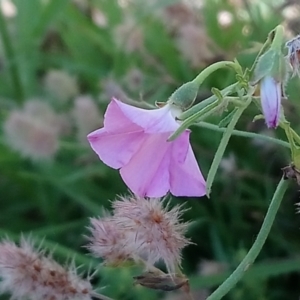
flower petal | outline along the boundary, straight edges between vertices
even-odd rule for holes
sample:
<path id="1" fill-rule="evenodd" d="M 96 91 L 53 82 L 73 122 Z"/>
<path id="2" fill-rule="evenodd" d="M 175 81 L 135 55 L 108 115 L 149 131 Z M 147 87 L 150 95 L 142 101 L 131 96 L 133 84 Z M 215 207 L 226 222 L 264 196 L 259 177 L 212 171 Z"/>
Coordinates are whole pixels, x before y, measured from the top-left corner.
<path id="1" fill-rule="evenodd" d="M 169 171 L 171 143 L 167 142 L 168 134 L 158 134 L 154 135 L 148 135 L 138 152 L 137 151 L 128 164 L 123 167 L 120 171 L 121 176 L 126 184 L 132 191 L 136 195 L 144 197 L 161 197 L 165 195 L 170 188 L 169 181 Z"/>
<path id="2" fill-rule="evenodd" d="M 111 102 L 109 104 L 107 108 L 106 112 L 104 116 L 104 128 L 105 128 L 107 132 L 121 133 L 126 132 L 131 132 L 138 131 L 142 128 L 130 120 L 131 119 L 126 116 L 121 108 L 124 106 L 129 106 L 130 109 L 135 110 L 136 108 L 123 103 L 113 98 Z"/>
<path id="3" fill-rule="evenodd" d="M 168 104 L 161 108 L 157 109 L 150 110 L 138 108 L 121 102 L 115 99 L 114 100 L 115 104 L 117 104 L 119 108 L 127 119 L 133 123 L 144 129 L 145 133 L 155 133 L 172 132 L 176 130 L 179 126 L 175 119 L 171 113 L 170 107 Z"/>
<path id="4" fill-rule="evenodd" d="M 280 117 L 281 101 L 281 86 L 280 82 L 278 82 L 273 78 L 269 76 L 264 78 L 263 78 L 261 82 L 261 102 L 262 108 L 267 126 L 270 128 L 275 128 L 278 126 Z"/>
<path id="5" fill-rule="evenodd" d="M 106 132 L 104 128 L 92 132 L 88 135 L 88 139 L 92 148 L 97 154 L 102 161 L 109 166 L 116 169 L 120 168 L 127 164 L 131 160 L 132 156 L 136 153 L 141 146 L 145 138 L 145 134 L 141 130 L 136 132 L 120 133 L 113 134 Z"/>
<path id="6" fill-rule="evenodd" d="M 189 143 L 189 131 L 185 131 L 173 142 L 172 155 L 170 167 L 170 177 L 171 193 L 176 196 L 204 196 L 206 193 L 206 183 L 200 170 L 192 149 Z"/>

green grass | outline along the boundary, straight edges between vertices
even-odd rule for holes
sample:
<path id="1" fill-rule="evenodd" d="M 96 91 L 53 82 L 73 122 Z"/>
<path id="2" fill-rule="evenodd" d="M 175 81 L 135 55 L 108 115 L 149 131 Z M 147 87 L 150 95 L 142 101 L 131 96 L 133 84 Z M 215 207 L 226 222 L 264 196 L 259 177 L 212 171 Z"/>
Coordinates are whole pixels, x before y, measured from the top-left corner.
<path id="1" fill-rule="evenodd" d="M 163 299 L 166 295 L 132 284 L 132 279 L 140 270 L 133 268 L 114 269 L 100 266 L 101 261 L 91 257 L 84 247 L 90 217 L 101 215 L 104 208 L 110 209 L 110 201 L 117 196 L 128 192 L 117 171 L 110 169 L 97 159 L 87 143 L 83 145 L 76 138 L 77 130 L 72 115 L 75 99 L 58 99 L 44 88 L 44 77 L 52 69 L 58 69 L 76 78 L 80 95 L 92 95 L 102 116 L 110 99 L 104 83 L 109 79 L 119 84 L 128 98 L 153 104 L 156 101 L 166 101 L 173 91 L 183 83 L 192 79 L 205 67 L 214 61 L 238 59 L 243 67 L 251 66 L 254 58 L 259 49 L 255 43 L 263 44 L 269 31 L 284 20 L 282 11 L 275 11 L 276 1 L 263 1 L 249 2 L 249 7 L 233 6 L 232 1 L 206 0 L 202 8 L 193 10 L 195 22 L 207 32 L 202 41 L 209 37 L 210 60 L 204 56 L 201 66 L 195 67 L 181 53 L 178 47 L 179 28 L 169 27 L 171 22 L 161 14 L 177 1 L 157 1 L 153 4 L 137 0 L 123 9 L 115 0 L 91 0 L 83 10 L 72 1 L 13 0 L 17 13 L 16 17 L 8 17 L 0 14 L 0 31 L 1 35 L 0 62 L 0 235 L 18 241 L 21 233 L 30 234 L 38 243 L 44 239 L 43 245 L 61 262 L 74 257 L 76 263 L 83 266 L 84 272 L 100 267 L 93 283 L 95 287 L 105 287 L 102 293 L 115 299 Z M 185 212 L 184 219 L 194 221 L 187 234 L 195 244 L 187 247 L 183 252 L 183 271 L 190 277 L 192 289 L 215 289 L 241 261 L 251 246 L 258 232 L 277 184 L 281 177 L 281 168 L 290 163 L 289 150 L 284 143 L 267 138 L 263 140 L 239 137 L 238 133 L 230 138 L 224 157 L 234 156 L 236 165 L 231 172 L 219 169 L 216 174 L 210 199 L 173 198 L 172 203 L 185 203 L 185 207 L 192 208 Z M 291 184 L 280 209 L 268 239 L 257 261 L 244 278 L 224 299 L 236 300 L 269 299 L 298 299 L 300 294 L 299 282 L 300 218 L 295 213 L 295 204 L 300 200 L 297 184 Z M 12 149 L 6 141 L 4 125 L 12 110 L 21 109 L 32 97 L 47 103 L 69 124 L 68 133 L 60 136 L 60 147 L 52 160 L 33 160 Z M 192 125 L 191 141 L 195 154 L 206 177 L 222 136 L 219 128 Z M 143 35 L 142 46 L 131 52 L 126 51 L 127 38 L 120 46 L 116 37 L 117 28 L 128 18 Z M 288 86 L 289 101 L 283 102 L 287 118 L 299 133 L 299 79 L 295 78 Z M 234 82 L 232 71 L 224 70 L 213 73 L 202 85 L 197 101 L 209 97 L 212 86 L 221 89 Z M 262 121 L 252 122 L 254 116 L 259 113 L 253 103 L 244 113 L 236 126 L 236 130 L 249 131 L 259 133 L 267 128 Z M 200 273 L 200 264 L 208 259 L 226 266 L 216 274 Z M 223 29 L 218 22 L 218 14 L 225 10 L 232 14 L 232 24 Z M 142 77 L 135 86 L 126 76 L 131 69 L 140 69 Z M 105 16 L 106 26 L 98 26 L 92 19 L 99 12 Z M 285 140 L 284 132 L 279 129 L 268 133 L 281 140 Z M 217 125 L 224 116 L 213 116 L 204 121 Z M 179 21 L 178 16 L 173 16 L 173 21 Z M 1 300 L 9 299 L 9 296 L 2 296 Z M 195 47 L 201 45 L 185 45 Z"/>

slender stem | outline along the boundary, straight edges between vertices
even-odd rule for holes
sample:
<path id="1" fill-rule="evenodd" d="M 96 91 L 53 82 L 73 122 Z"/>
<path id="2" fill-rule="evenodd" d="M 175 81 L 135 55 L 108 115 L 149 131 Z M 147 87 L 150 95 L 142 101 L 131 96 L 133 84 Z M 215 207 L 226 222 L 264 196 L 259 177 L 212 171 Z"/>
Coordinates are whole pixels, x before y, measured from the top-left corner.
<path id="1" fill-rule="evenodd" d="M 221 68 L 225 68 L 230 67 L 236 70 L 239 67 L 236 62 L 228 61 L 221 61 L 213 64 L 204 69 L 193 81 L 197 83 L 199 85 L 201 85 L 206 78 L 211 74 L 217 70 Z"/>
<path id="2" fill-rule="evenodd" d="M 6 23 L 6 21 L 3 15 L 3 12 L 0 8 L 0 32 L 4 48 L 5 53 L 8 61 L 8 66 L 11 78 L 14 86 L 13 89 L 15 93 L 16 100 L 20 103 L 22 103 L 24 99 L 24 93 L 21 81 L 20 74 L 18 67 L 18 66 L 14 49 L 10 39 Z"/>
<path id="3" fill-rule="evenodd" d="M 161 275 L 167 275 L 167 274 L 159 269 L 153 265 L 144 260 L 143 258 L 138 255 L 136 255 L 134 259 L 135 259 L 137 263 L 141 264 L 145 269 L 150 271 L 154 273 L 154 274 Z"/>
<path id="4" fill-rule="evenodd" d="M 300 144 L 300 138 L 298 134 L 291 128 L 290 129 L 290 130 L 295 140 L 298 144 L 299 146 Z"/>
<path id="5" fill-rule="evenodd" d="M 93 297 L 100 300 L 115 300 L 112 298 L 108 297 L 101 294 L 98 294 L 94 292 L 92 292 L 91 295 Z"/>
<path id="6" fill-rule="evenodd" d="M 218 300 L 225 296 L 244 275 L 245 273 L 254 262 L 261 250 L 267 238 L 274 221 L 275 217 L 288 186 L 288 182 L 282 178 L 280 181 L 274 194 L 261 228 L 254 243 L 249 251 L 243 260 L 235 270 L 219 288 L 212 293 L 206 300 Z"/>
<path id="7" fill-rule="evenodd" d="M 223 155 L 228 143 L 233 131 L 236 124 L 244 111 L 248 106 L 251 102 L 252 99 L 250 95 L 248 99 L 245 103 L 243 107 L 239 107 L 238 109 L 233 116 L 228 126 L 227 127 L 221 140 L 218 148 L 216 152 L 212 163 L 208 174 L 207 179 L 206 193 L 208 197 L 211 191 L 211 188 L 218 168 Z"/>
<path id="8" fill-rule="evenodd" d="M 291 147 L 289 143 L 278 139 L 263 135 L 251 132 L 247 132 L 238 130 L 233 130 L 232 133 L 232 135 L 241 136 L 241 137 L 250 138 L 254 138 L 264 140 L 273 143 L 277 144 L 284 147 L 289 148 Z M 226 128 L 220 128 L 218 125 L 212 124 L 205 122 L 201 122 L 194 125 L 219 132 L 225 132 L 226 130 Z"/>

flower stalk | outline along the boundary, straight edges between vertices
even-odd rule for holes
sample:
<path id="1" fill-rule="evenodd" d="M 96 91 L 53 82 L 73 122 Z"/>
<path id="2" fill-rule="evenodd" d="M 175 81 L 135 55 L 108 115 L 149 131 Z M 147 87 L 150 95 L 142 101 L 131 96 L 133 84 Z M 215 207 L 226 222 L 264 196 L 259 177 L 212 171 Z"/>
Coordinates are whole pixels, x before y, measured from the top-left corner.
<path id="1" fill-rule="evenodd" d="M 261 228 L 254 243 L 249 251 L 243 260 L 235 270 L 222 285 L 209 296 L 206 300 L 219 300 L 229 292 L 244 275 L 245 273 L 254 262 L 261 250 L 268 236 L 274 221 L 276 215 L 288 186 L 288 182 L 282 178 L 279 183 L 274 194 Z"/>
<path id="2" fill-rule="evenodd" d="M 252 100 L 252 98 L 249 94 L 248 100 L 245 102 L 243 107 L 238 108 L 234 115 L 233 116 L 222 138 L 216 153 L 208 174 L 207 180 L 206 191 L 206 195 L 209 197 L 211 190 L 212 185 L 218 168 L 223 156 L 223 155 L 228 143 L 236 124 L 244 111 L 249 105 Z"/>

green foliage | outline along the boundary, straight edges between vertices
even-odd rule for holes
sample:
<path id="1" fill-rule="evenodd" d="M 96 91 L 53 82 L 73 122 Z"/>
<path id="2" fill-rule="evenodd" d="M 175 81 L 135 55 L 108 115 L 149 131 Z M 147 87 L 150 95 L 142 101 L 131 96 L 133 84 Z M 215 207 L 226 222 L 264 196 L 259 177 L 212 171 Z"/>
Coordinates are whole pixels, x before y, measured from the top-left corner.
<path id="1" fill-rule="evenodd" d="M 0 19 L 1 42 L 0 49 L 0 212 L 0 235 L 18 241 L 20 234 L 31 234 L 38 243 L 43 240 L 43 244 L 61 263 L 74 256 L 76 264 L 82 264 L 85 272 L 100 267 L 94 281 L 95 287 L 106 287 L 100 292 L 115 299 L 162 299 L 168 295 L 132 285 L 132 279 L 139 271 L 131 268 L 114 269 L 100 265 L 101 261 L 86 255 L 86 228 L 89 224 L 89 217 L 101 215 L 104 209 L 110 209 L 110 200 L 128 192 L 118 173 L 104 165 L 89 148 L 88 143 L 78 140 L 79 127 L 74 116 L 76 97 L 80 95 L 91 95 L 102 116 L 112 94 L 129 102 L 133 99 L 141 106 L 167 100 L 175 89 L 186 81 L 191 81 L 203 68 L 220 59 L 231 60 L 236 56 L 243 67 L 251 66 L 255 56 L 270 30 L 283 20 L 282 12 L 276 8 L 277 1 L 244 1 L 247 5 L 234 4 L 235 1 L 206 0 L 201 8 L 194 8 L 190 11 L 174 5 L 181 1 L 114 1 L 110 0 L 72 1 L 13 0 L 17 13 L 12 18 L 4 15 Z M 289 150 L 278 145 L 257 139 L 231 137 L 215 179 L 210 199 L 171 199 L 175 203 L 185 203 L 184 219 L 192 221 L 188 234 L 194 244 L 186 248 L 183 253 L 184 273 L 190 277 L 192 290 L 215 289 L 241 261 L 257 235 L 283 167 L 289 164 Z M 243 280 L 226 298 L 232 300 L 272 299 L 295 299 L 299 297 L 300 245 L 299 218 L 295 213 L 294 205 L 299 199 L 298 187 L 291 186 L 265 246 L 256 263 Z M 51 159 L 33 159 L 22 155 L 22 151 L 14 150 L 7 139 L 5 125 L 12 111 L 20 110 L 33 98 L 50 105 L 66 127 L 59 136 L 59 149 Z M 222 135 L 203 127 L 193 126 L 191 135 L 192 145 L 202 170 L 206 177 Z M 46 75 L 52 70 L 59 70 L 76 80 L 79 95 L 60 99 L 46 87 Z M 234 80 L 229 70 L 214 72 L 201 86 L 196 102 L 208 97 L 213 86 L 221 90 Z M 298 101 L 300 87 L 298 77 L 286 89 L 292 101 L 284 104 L 286 117 L 299 128 L 300 107 Z M 272 135 L 276 138 L 283 138 L 282 132 L 267 131 L 263 122 L 251 122 L 257 111 L 254 105 L 240 118 L 237 128 Z M 181 27 L 189 22 L 194 23 L 204 32 L 200 43 L 193 37 L 188 41 L 181 36 Z M 223 126 L 231 122 L 232 112 L 226 116 L 212 115 L 206 121 Z M 220 17 L 224 11 L 231 17 L 230 22 L 222 25 Z M 213 271 L 202 266 L 205 260 L 218 267 Z M 135 77 L 129 72 L 138 70 Z M 189 57 L 184 53 L 193 53 L 194 57 Z M 98 124 L 94 129 L 101 127 L 101 118 Z M 4 295 L 1 300 L 10 299 Z"/>

